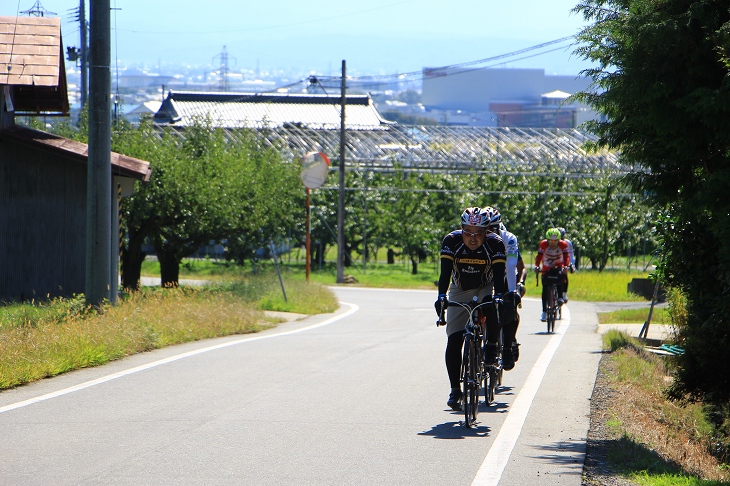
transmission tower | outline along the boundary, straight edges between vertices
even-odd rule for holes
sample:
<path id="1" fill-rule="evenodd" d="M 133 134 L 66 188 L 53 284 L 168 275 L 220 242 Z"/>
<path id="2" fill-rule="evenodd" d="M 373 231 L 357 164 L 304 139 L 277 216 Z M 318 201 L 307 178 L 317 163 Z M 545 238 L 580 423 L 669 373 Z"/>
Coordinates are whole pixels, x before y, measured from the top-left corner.
<path id="1" fill-rule="evenodd" d="M 218 87 L 218 91 L 229 91 L 229 82 L 228 77 L 229 69 L 229 65 L 228 63 L 229 57 L 226 46 L 224 45 L 221 53 L 213 58 L 213 62 L 215 62 L 215 59 L 220 58 L 220 67 L 218 71 L 220 77 Z M 233 57 L 234 61 L 237 58 Z"/>
<path id="2" fill-rule="evenodd" d="M 44 17 L 49 16 L 54 16 L 58 15 L 54 12 L 50 12 L 41 5 L 39 0 L 36 0 L 33 6 L 29 9 L 25 11 L 20 12 L 21 14 L 29 16 Z"/>

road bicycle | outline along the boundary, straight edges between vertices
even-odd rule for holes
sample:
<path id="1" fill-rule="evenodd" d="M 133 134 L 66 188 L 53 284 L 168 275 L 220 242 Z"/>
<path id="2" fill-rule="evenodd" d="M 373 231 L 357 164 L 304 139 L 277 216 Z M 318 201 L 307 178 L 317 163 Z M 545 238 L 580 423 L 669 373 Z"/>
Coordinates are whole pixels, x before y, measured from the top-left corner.
<path id="1" fill-rule="evenodd" d="M 471 427 L 477 422 L 480 389 L 485 389 L 485 375 L 483 349 L 485 340 L 483 330 L 483 316 L 479 309 L 488 303 L 478 303 L 478 297 L 474 296 L 471 302 L 464 302 L 448 301 L 449 306 L 456 305 L 461 307 L 467 312 L 467 321 L 464 333 L 463 353 L 460 379 L 462 386 L 462 401 L 466 427 Z M 442 325 L 446 324 L 443 310 L 437 324 Z"/>
<path id="2" fill-rule="evenodd" d="M 493 401 L 497 386 L 501 385 L 502 375 L 501 353 L 503 344 L 501 325 L 498 347 L 498 356 L 494 363 L 485 366 L 484 359 L 484 345 L 486 341 L 485 330 L 485 318 L 481 309 L 487 306 L 497 306 L 497 316 L 499 316 L 499 306 L 502 302 L 501 298 L 495 297 L 490 300 L 479 303 L 476 295 L 471 302 L 455 302 L 449 301 L 447 305 L 457 305 L 463 308 L 467 313 L 467 323 L 465 327 L 461 375 L 463 409 L 466 427 L 471 427 L 477 422 L 480 390 L 484 395 L 486 404 L 490 405 Z M 446 325 L 443 311 L 437 322 L 438 325 Z"/>
<path id="3" fill-rule="evenodd" d="M 501 323 L 500 311 L 501 307 L 504 302 L 502 298 L 495 296 L 491 300 L 484 303 L 495 308 L 497 324 L 499 330 L 499 334 L 497 342 L 497 353 L 495 361 L 489 364 L 485 364 L 485 374 L 484 393 L 486 406 L 490 406 L 494 401 L 497 388 L 502 385 L 503 371 L 502 358 L 502 354 L 504 343 L 503 329 Z M 485 342 L 487 338 L 485 335 Z"/>
<path id="4" fill-rule="evenodd" d="M 550 271 L 544 277 L 544 282 L 547 286 L 548 292 L 547 307 L 546 311 L 547 333 L 554 333 L 555 321 L 562 319 L 562 306 L 563 302 L 559 295 L 558 288 L 558 284 L 562 277 L 562 273 Z"/>

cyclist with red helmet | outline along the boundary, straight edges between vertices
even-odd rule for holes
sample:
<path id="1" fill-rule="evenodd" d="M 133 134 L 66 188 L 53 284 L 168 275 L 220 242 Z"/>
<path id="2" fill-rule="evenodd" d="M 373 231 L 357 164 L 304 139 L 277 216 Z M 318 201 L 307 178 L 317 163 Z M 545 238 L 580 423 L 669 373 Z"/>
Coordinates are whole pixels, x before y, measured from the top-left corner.
<path id="1" fill-rule="evenodd" d="M 469 302 L 475 295 L 480 301 L 494 293 L 503 294 L 507 292 L 505 273 L 505 247 L 500 237 L 487 231 L 488 223 L 487 214 L 478 207 L 468 207 L 461 216 L 461 229 L 450 232 L 443 240 L 441 250 L 441 269 L 438 284 L 438 298 L 435 304 L 436 312 L 440 317 L 443 306 L 447 308 L 446 331 L 448 337 L 445 355 L 445 361 L 451 389 L 447 405 L 454 410 L 460 410 L 462 394 L 460 387 L 460 375 L 465 328 L 468 316 L 466 311 L 460 306 L 448 306 L 448 301 Z M 485 360 L 495 361 L 497 353 L 498 326 L 489 318 L 487 323 L 488 343 L 484 346 L 487 354 Z"/>
<path id="2" fill-rule="evenodd" d="M 549 297 L 546 282 L 546 278 L 553 278 L 559 275 L 558 286 L 558 295 L 563 296 L 562 283 L 562 277 L 570 264 L 568 249 L 568 245 L 564 241 L 560 240 L 560 231 L 556 228 L 549 228 L 546 233 L 546 239 L 542 240 L 539 246 L 535 261 L 535 272 L 541 271 L 543 288 L 542 295 L 542 308 L 541 321 L 547 321 L 547 302 Z"/>

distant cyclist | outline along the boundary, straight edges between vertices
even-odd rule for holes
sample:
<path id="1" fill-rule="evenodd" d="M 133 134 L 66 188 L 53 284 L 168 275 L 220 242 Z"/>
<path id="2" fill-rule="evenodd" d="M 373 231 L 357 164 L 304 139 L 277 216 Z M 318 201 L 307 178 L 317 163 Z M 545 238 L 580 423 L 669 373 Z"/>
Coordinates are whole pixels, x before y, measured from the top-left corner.
<path id="1" fill-rule="evenodd" d="M 560 231 L 556 228 L 549 228 L 546 233 L 546 239 L 542 240 L 539 246 L 535 261 L 535 272 L 541 271 L 543 288 L 542 293 L 542 308 L 541 321 L 547 321 L 547 312 L 548 290 L 546 284 L 546 277 L 560 277 L 558 281 L 558 295 L 562 295 L 562 276 L 567 270 L 570 264 L 568 249 L 568 245 L 564 241 L 560 240 Z"/>
<path id="2" fill-rule="evenodd" d="M 561 227 L 557 229 L 560 230 L 561 240 L 565 241 L 568 245 L 568 251 L 570 260 L 570 264 L 569 269 L 572 274 L 575 270 L 575 257 L 574 250 L 572 242 L 565 237 L 567 231 Z M 569 281 L 568 280 L 568 274 L 564 272 L 563 276 L 564 280 L 563 282 L 564 284 L 562 298 L 566 304 L 568 300 L 567 294 Z"/>
<path id="3" fill-rule="evenodd" d="M 524 267 L 519 250 L 518 239 L 513 233 L 509 232 L 503 223 L 501 215 L 498 209 L 488 206 L 483 209 L 487 214 L 489 220 L 488 225 L 488 230 L 500 236 L 506 246 L 506 276 L 509 293 L 504 296 L 505 307 L 501 316 L 504 337 L 502 354 L 503 368 L 508 371 L 514 368 L 515 363 L 519 358 L 519 345 L 516 339 L 516 333 L 519 326 L 519 315 L 517 309 L 521 304 L 521 298 L 524 293 L 520 293 L 519 287 L 524 271 Z"/>
<path id="4" fill-rule="evenodd" d="M 464 332 L 468 317 L 467 311 L 459 306 L 448 306 L 448 301 L 469 302 L 475 296 L 481 301 L 494 293 L 503 294 L 508 291 L 505 276 L 505 247 L 503 241 L 496 235 L 487 231 L 488 221 L 487 213 L 482 211 L 480 207 L 468 207 L 461 216 L 461 229 L 453 231 L 443 238 L 440 254 L 441 267 L 438 285 L 438 298 L 435 304 L 436 312 L 440 317 L 443 306 L 447 309 L 447 323 L 446 332 L 448 337 L 445 355 L 446 366 L 451 389 L 447 404 L 453 410 L 460 410 L 462 394 L 460 387 L 460 378 Z M 485 347 L 493 362 L 496 356 L 498 332 L 495 320 L 487 318 L 488 343 Z"/>

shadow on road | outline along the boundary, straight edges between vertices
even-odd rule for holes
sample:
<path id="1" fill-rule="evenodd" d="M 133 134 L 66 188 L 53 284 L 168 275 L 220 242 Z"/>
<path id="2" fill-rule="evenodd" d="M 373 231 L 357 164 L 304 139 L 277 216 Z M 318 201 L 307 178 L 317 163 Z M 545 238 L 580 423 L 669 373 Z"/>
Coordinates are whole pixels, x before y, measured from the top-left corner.
<path id="1" fill-rule="evenodd" d="M 419 432 L 418 435 L 431 436 L 437 439 L 463 439 L 471 437 L 483 437 L 488 436 L 491 430 L 490 427 L 477 423 L 477 427 L 469 428 L 465 427 L 463 421 L 455 421 L 453 422 L 447 422 L 433 426 L 430 430 Z M 454 414 L 461 414 L 461 412 L 454 412 Z"/>
<path id="2" fill-rule="evenodd" d="M 544 454 L 535 456 L 535 458 L 544 460 L 552 464 L 583 464 L 586 450 L 586 443 L 581 440 L 563 441 L 556 443 L 548 444 L 534 448 L 545 451 Z"/>

